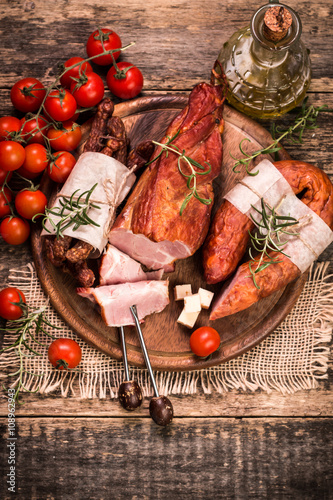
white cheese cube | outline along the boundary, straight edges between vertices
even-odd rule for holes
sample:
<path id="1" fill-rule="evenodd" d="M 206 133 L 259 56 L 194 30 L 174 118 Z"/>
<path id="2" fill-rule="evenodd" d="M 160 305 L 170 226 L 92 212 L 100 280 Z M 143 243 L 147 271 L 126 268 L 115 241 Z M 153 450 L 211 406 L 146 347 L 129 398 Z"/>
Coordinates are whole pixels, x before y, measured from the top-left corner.
<path id="1" fill-rule="evenodd" d="M 193 328 L 194 325 L 198 317 L 200 312 L 197 312 L 187 313 L 184 308 L 181 313 L 177 320 L 177 322 L 189 328 Z"/>
<path id="2" fill-rule="evenodd" d="M 192 293 L 191 284 L 186 284 L 182 285 L 176 285 L 174 289 L 174 293 L 175 299 L 176 301 L 185 299 L 184 298 L 184 297 L 192 295 Z"/>
<path id="3" fill-rule="evenodd" d="M 205 289 L 201 288 L 199 288 L 198 293 L 200 297 L 200 299 L 201 307 L 204 309 L 208 309 L 209 308 L 214 295 L 214 293 Z"/>
<path id="4" fill-rule="evenodd" d="M 184 297 L 184 309 L 186 313 L 193 313 L 200 312 L 201 308 L 200 297 L 198 293 L 190 296 Z"/>

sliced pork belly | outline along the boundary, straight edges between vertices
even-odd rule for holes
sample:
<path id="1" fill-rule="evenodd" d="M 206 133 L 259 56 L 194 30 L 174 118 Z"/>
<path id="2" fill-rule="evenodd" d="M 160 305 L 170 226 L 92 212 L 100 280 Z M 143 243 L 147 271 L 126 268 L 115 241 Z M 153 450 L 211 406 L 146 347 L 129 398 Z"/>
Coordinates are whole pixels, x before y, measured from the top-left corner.
<path id="1" fill-rule="evenodd" d="M 149 280 L 161 280 L 163 273 L 163 269 L 151 272 L 144 272 L 140 263 L 134 260 L 126 254 L 122 252 L 112 245 L 108 245 L 106 252 L 102 257 L 99 271 L 100 279 L 100 285 L 112 285 L 122 283 L 130 283 Z"/>
<path id="2" fill-rule="evenodd" d="M 102 317 L 107 326 L 114 327 L 129 325 L 134 325 L 134 321 L 129 307 L 136 304 L 139 320 L 141 320 L 146 316 L 151 314 L 160 312 L 169 304 L 168 281 L 141 281 L 133 283 L 127 283 L 114 285 L 102 286 L 94 288 L 78 288 L 77 293 L 81 296 L 95 301 L 100 307 Z"/>
<path id="3" fill-rule="evenodd" d="M 173 271 L 175 260 L 190 257 L 201 246 L 208 232 L 214 196 L 212 182 L 219 175 L 222 163 L 222 143 L 221 136 L 224 127 L 223 116 L 223 89 L 221 85 L 201 83 L 192 89 L 187 107 L 171 122 L 161 143 L 167 143 L 179 151 L 185 151 L 187 156 L 202 166 L 206 173 L 205 175 L 196 175 L 197 196 L 192 196 L 181 216 L 180 212 L 184 201 L 191 193 L 188 184 L 188 178 L 191 174 L 191 169 L 183 159 L 178 165 L 179 156 L 172 152 L 162 152 L 159 145 L 153 154 L 151 160 L 157 159 L 148 165 L 139 180 L 122 211 L 119 215 L 109 235 L 110 243 L 151 269 L 163 268 L 166 272 Z M 210 204 L 203 204 L 198 198 L 211 200 Z M 199 173 L 204 172 L 195 165 L 192 169 Z"/>

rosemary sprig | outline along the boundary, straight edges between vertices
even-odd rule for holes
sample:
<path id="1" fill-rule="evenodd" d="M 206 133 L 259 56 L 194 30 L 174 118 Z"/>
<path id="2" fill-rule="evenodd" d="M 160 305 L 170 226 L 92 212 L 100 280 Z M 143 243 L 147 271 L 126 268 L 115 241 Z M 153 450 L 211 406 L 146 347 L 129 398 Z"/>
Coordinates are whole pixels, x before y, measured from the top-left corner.
<path id="1" fill-rule="evenodd" d="M 254 234 L 250 233 L 251 245 L 249 252 L 250 257 L 249 268 L 256 289 L 260 289 L 255 276 L 270 265 L 280 263 L 279 257 L 273 257 L 267 252 L 272 251 L 288 256 L 283 250 L 288 240 L 281 241 L 281 235 L 297 235 L 297 233 L 287 230 L 288 227 L 294 226 L 300 222 L 291 216 L 281 216 L 277 214 L 277 211 L 283 201 L 283 198 L 277 207 L 270 208 L 261 198 L 261 210 L 257 209 L 255 206 L 251 205 L 254 210 L 258 213 L 260 217 L 259 221 L 254 218 L 252 214 L 249 215 L 258 229 Z M 253 249 L 259 253 L 260 257 L 256 259 L 253 256 L 252 251 Z"/>
<path id="2" fill-rule="evenodd" d="M 200 196 L 197 190 L 197 175 L 208 175 L 211 171 L 211 166 L 208 162 L 204 162 L 209 166 L 207 170 L 199 163 L 190 157 L 186 155 L 185 150 L 181 151 L 179 149 L 176 145 L 170 143 L 176 138 L 179 133 L 179 131 L 171 138 L 168 137 L 168 141 L 163 144 L 156 141 L 151 141 L 156 145 L 162 148 L 159 154 L 152 160 L 147 164 L 149 164 L 158 159 L 164 151 L 167 157 L 169 151 L 178 155 L 177 165 L 181 175 L 187 179 L 186 185 L 189 190 L 189 194 L 185 198 L 180 209 L 180 214 L 181 216 L 191 198 L 194 197 L 207 206 L 213 202 L 211 198 L 206 199 Z M 186 162 L 190 170 L 189 174 L 182 171 L 181 164 L 182 160 Z M 203 171 L 195 170 L 194 166 L 198 169 Z"/>
<path id="3" fill-rule="evenodd" d="M 1 332 L 17 335 L 16 341 L 11 345 L 0 350 L 0 354 L 9 350 L 16 350 L 19 365 L 16 371 L 7 375 L 9 377 L 18 377 L 16 382 L 14 399 L 18 400 L 19 394 L 21 390 L 28 392 L 37 392 L 39 388 L 34 391 L 29 390 L 25 387 L 23 379 L 25 374 L 35 377 L 42 376 L 27 371 L 24 366 L 24 358 L 29 357 L 40 356 L 43 354 L 38 352 L 30 345 L 30 340 L 40 345 L 45 345 L 38 341 L 36 337 L 40 331 L 50 337 L 55 338 L 46 330 L 46 326 L 57 329 L 61 328 L 50 323 L 45 316 L 46 305 L 34 311 L 21 300 L 13 305 L 19 306 L 23 311 L 23 316 L 6 324 L 6 328 L 0 328 Z"/>
<path id="4" fill-rule="evenodd" d="M 80 226 L 88 225 L 90 224 L 99 227 L 99 224 L 97 223 L 89 217 L 88 213 L 91 208 L 100 209 L 101 207 L 90 201 L 91 196 L 98 183 L 96 183 L 91 189 L 83 192 L 79 195 L 79 189 L 73 192 L 73 193 L 70 197 L 62 196 L 59 199 L 60 207 L 46 208 L 44 214 L 38 214 L 34 216 L 33 220 L 39 216 L 44 215 L 42 221 L 42 225 L 45 230 L 50 233 L 52 232 L 46 227 L 46 222 L 48 221 L 54 230 L 57 238 L 63 237 L 63 231 L 73 225 L 73 231 L 77 230 Z M 59 219 L 58 222 L 54 222 L 54 218 Z"/>
<path id="5" fill-rule="evenodd" d="M 243 149 L 243 145 L 244 141 L 252 142 L 249 138 L 244 138 L 239 145 L 240 152 L 244 155 L 245 158 L 236 159 L 230 152 L 231 157 L 236 161 L 233 167 L 233 172 L 240 173 L 240 170 L 236 170 L 240 166 L 245 166 L 246 172 L 249 175 L 254 176 L 258 174 L 258 171 L 254 172 L 249 171 L 250 162 L 262 154 L 270 154 L 278 152 L 282 147 L 278 145 L 284 138 L 288 138 L 289 142 L 300 144 L 303 142 L 303 137 L 304 131 L 308 129 L 312 130 L 318 128 L 317 122 L 317 118 L 320 112 L 325 111 L 330 112 L 326 105 L 315 107 L 311 105 L 307 107 L 307 102 L 308 98 L 306 96 L 301 107 L 297 108 L 298 114 L 296 115 L 294 124 L 287 128 L 283 128 L 274 124 L 272 127 L 272 135 L 274 140 L 268 147 L 257 150 L 251 154 L 247 154 Z"/>

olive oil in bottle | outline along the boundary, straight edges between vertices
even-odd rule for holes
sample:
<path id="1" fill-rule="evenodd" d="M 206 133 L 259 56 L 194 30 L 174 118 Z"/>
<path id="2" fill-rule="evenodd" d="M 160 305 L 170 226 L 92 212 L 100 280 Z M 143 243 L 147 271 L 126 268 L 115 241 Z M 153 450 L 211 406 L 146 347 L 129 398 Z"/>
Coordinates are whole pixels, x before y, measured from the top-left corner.
<path id="1" fill-rule="evenodd" d="M 218 58 L 221 63 L 229 84 L 229 89 L 227 97 L 229 103 L 237 109 L 255 118 L 275 118 L 289 111 L 300 104 L 304 98 L 310 84 L 311 74 L 309 52 L 301 41 L 301 20 L 295 11 L 277 1 L 265 5 L 258 9 L 252 17 L 250 26 L 239 30 L 224 44 Z"/>

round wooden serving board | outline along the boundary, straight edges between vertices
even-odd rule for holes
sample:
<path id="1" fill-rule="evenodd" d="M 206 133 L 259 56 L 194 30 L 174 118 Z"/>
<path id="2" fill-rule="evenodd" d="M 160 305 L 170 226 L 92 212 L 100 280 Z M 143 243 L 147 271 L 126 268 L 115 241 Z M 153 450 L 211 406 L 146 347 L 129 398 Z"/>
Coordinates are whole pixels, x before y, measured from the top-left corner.
<path id="1" fill-rule="evenodd" d="M 209 325 L 217 329 L 221 337 L 221 348 L 208 360 L 200 359 L 191 353 L 189 345 L 191 330 L 178 324 L 177 319 L 183 307 L 183 303 L 174 301 L 173 289 L 176 284 L 191 283 L 193 294 L 201 286 L 217 293 L 222 285 L 207 286 L 203 279 L 200 249 L 193 257 L 177 262 L 175 272 L 163 277 L 169 279 L 170 303 L 163 312 L 147 317 L 142 327 L 153 368 L 160 370 L 193 370 L 215 365 L 235 357 L 245 352 L 260 342 L 275 329 L 291 310 L 302 290 L 306 280 L 304 275 L 284 289 L 267 298 L 262 300 L 247 310 L 213 322 L 209 322 L 209 312 L 202 310 L 195 327 Z M 116 359 L 122 359 L 117 329 L 106 326 L 90 301 L 81 297 L 76 294 L 76 285 L 70 276 L 53 267 L 46 258 L 43 240 L 40 236 L 40 229 L 35 229 L 32 236 L 32 246 L 34 259 L 39 279 L 54 308 L 71 328 L 83 339 L 105 353 Z M 170 122 L 187 103 L 188 96 L 180 95 L 165 95 L 163 96 L 144 97 L 116 105 L 114 113 L 123 119 L 130 141 L 131 148 L 143 140 L 151 139 L 160 140 Z M 241 156 L 239 144 L 242 139 L 247 138 L 252 142 L 245 141 L 243 145 L 246 151 L 253 151 L 269 145 L 272 141 L 270 134 L 257 123 L 226 105 L 224 114 L 225 128 L 223 136 L 224 156 L 222 172 L 219 178 L 214 182 L 215 200 L 215 210 L 219 205 L 223 196 L 244 174 L 233 174 L 232 169 L 234 162 L 230 154 L 237 158 Z M 125 328 L 129 363 L 139 366 L 145 365 L 134 326 Z M 50 195 L 55 186 L 45 178 L 43 188 Z M 280 160 L 290 158 L 285 150 L 281 149 L 279 153 Z"/>

